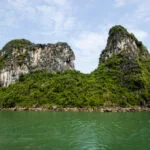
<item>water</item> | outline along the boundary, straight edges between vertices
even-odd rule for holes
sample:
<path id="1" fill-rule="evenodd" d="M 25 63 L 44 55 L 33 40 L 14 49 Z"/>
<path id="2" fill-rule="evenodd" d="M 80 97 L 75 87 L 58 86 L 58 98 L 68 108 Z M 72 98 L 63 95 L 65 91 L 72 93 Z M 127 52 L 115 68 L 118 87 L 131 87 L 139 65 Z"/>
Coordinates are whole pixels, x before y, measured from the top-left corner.
<path id="1" fill-rule="evenodd" d="M 90 113 L 60 112 L 0 112 L 0 150 L 57 150 L 150 150 L 150 112 L 128 113 Z"/>

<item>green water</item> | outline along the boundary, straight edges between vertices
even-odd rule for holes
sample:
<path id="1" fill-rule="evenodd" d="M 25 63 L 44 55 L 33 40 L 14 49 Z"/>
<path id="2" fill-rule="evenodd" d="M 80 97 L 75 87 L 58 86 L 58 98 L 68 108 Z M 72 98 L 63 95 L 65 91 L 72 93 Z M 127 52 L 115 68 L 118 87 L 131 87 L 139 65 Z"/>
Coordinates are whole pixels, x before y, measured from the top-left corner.
<path id="1" fill-rule="evenodd" d="M 0 150 L 21 150 L 25 149 L 38 150 L 150 150 L 150 112 L 132 113 L 92 113 L 58 112 L 0 112 Z"/>

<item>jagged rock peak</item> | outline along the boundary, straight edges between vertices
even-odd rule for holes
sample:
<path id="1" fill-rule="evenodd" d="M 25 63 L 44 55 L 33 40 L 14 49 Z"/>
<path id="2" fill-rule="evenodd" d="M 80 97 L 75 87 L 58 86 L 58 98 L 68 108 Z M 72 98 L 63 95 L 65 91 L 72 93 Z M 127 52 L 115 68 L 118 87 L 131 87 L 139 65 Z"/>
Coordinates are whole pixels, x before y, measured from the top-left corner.
<path id="1" fill-rule="evenodd" d="M 39 70 L 44 70 L 50 72 L 55 72 L 59 71 L 62 72 L 69 69 L 74 69 L 74 64 L 75 56 L 72 50 L 68 44 L 67 43 L 59 42 L 55 44 L 35 44 L 27 40 L 23 39 L 16 39 L 18 40 L 13 40 L 9 42 L 4 46 L 0 52 L 0 82 L 1 86 L 7 86 L 12 83 L 16 82 L 19 79 L 20 75 L 33 72 Z"/>
<path id="2" fill-rule="evenodd" d="M 106 48 L 102 51 L 100 58 L 100 63 L 102 63 L 104 62 L 114 54 L 118 54 L 120 53 L 124 55 L 129 57 L 130 58 L 135 58 L 137 59 L 141 57 L 148 57 L 149 55 L 147 48 L 143 45 L 141 41 L 138 41 L 134 34 L 128 32 L 124 27 L 120 25 L 116 25 L 111 28 L 109 32 L 109 36 L 107 42 Z"/>

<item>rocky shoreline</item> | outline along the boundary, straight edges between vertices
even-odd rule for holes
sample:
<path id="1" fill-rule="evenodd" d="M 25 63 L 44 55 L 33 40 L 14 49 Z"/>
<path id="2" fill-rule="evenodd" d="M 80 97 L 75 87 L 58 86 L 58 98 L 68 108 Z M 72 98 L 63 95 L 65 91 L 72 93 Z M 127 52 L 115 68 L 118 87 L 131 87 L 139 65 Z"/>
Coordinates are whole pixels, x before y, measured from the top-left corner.
<path id="1" fill-rule="evenodd" d="M 150 110 L 150 108 L 148 107 L 125 107 L 127 108 L 119 107 L 107 107 L 91 108 L 59 108 L 55 107 L 49 108 L 40 107 L 36 108 L 18 107 L 13 107 L 15 108 L 0 108 L 0 111 L 47 111 L 54 112 L 52 111 L 59 112 L 141 112 L 145 111 L 149 112 Z"/>

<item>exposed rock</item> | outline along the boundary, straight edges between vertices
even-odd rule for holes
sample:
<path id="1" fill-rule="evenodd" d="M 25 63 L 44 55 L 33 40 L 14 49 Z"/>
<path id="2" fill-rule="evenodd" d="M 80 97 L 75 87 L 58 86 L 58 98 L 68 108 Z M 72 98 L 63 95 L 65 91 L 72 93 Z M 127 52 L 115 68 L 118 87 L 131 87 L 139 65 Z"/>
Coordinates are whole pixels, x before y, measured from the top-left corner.
<path id="1" fill-rule="evenodd" d="M 109 36 L 106 47 L 102 52 L 101 56 L 100 57 L 100 63 L 102 63 L 104 62 L 113 55 L 116 54 L 123 54 L 123 55 L 128 57 L 128 59 L 132 60 L 132 58 L 136 58 L 137 59 L 141 57 L 148 57 L 149 54 L 147 49 L 143 46 L 142 42 L 138 41 L 132 33 L 131 34 L 123 27 L 119 25 L 112 27 L 109 32 Z"/>
<path id="2" fill-rule="evenodd" d="M 145 87 L 145 80 L 143 77 L 143 71 L 142 67 L 144 63 L 146 64 L 150 63 L 150 55 L 146 47 L 139 41 L 136 38 L 133 34 L 128 32 L 125 28 L 119 25 L 112 27 L 109 32 L 109 36 L 106 47 L 102 52 L 100 58 L 99 67 L 103 65 L 103 70 L 102 74 L 105 70 L 108 74 L 114 74 L 113 78 L 118 85 L 118 86 L 123 88 L 127 88 L 132 91 L 137 91 L 140 93 Z M 148 65 L 145 65 L 147 70 L 148 73 Z M 122 99 L 126 99 L 125 97 Z"/>
<path id="3" fill-rule="evenodd" d="M 95 108 L 60 108 L 52 109 L 54 108 L 48 109 L 39 107 L 37 108 L 30 108 L 26 107 L 28 108 L 20 107 L 16 107 L 14 108 L 0 108 L 0 111 L 55 111 L 70 112 L 141 112 L 145 111 L 150 112 L 150 108 L 146 107 L 124 107 L 126 108 L 118 107 L 111 107 Z"/>
<path id="4" fill-rule="evenodd" d="M 5 45 L 1 52 L 0 57 L 1 64 L 0 67 L 0 82 L 1 86 L 7 86 L 10 84 L 14 83 L 18 80 L 20 76 L 24 74 L 31 73 L 38 70 L 44 70 L 48 72 L 55 72 L 59 71 L 62 72 L 69 69 L 74 69 L 74 61 L 75 57 L 73 52 L 70 47 L 67 43 L 61 43 L 61 42 L 54 44 L 40 45 L 42 44 L 34 44 L 29 41 L 22 39 L 24 40 L 14 40 Z"/>
<path id="5" fill-rule="evenodd" d="M 57 109 L 57 106 L 52 106 L 53 111 L 54 110 Z"/>

